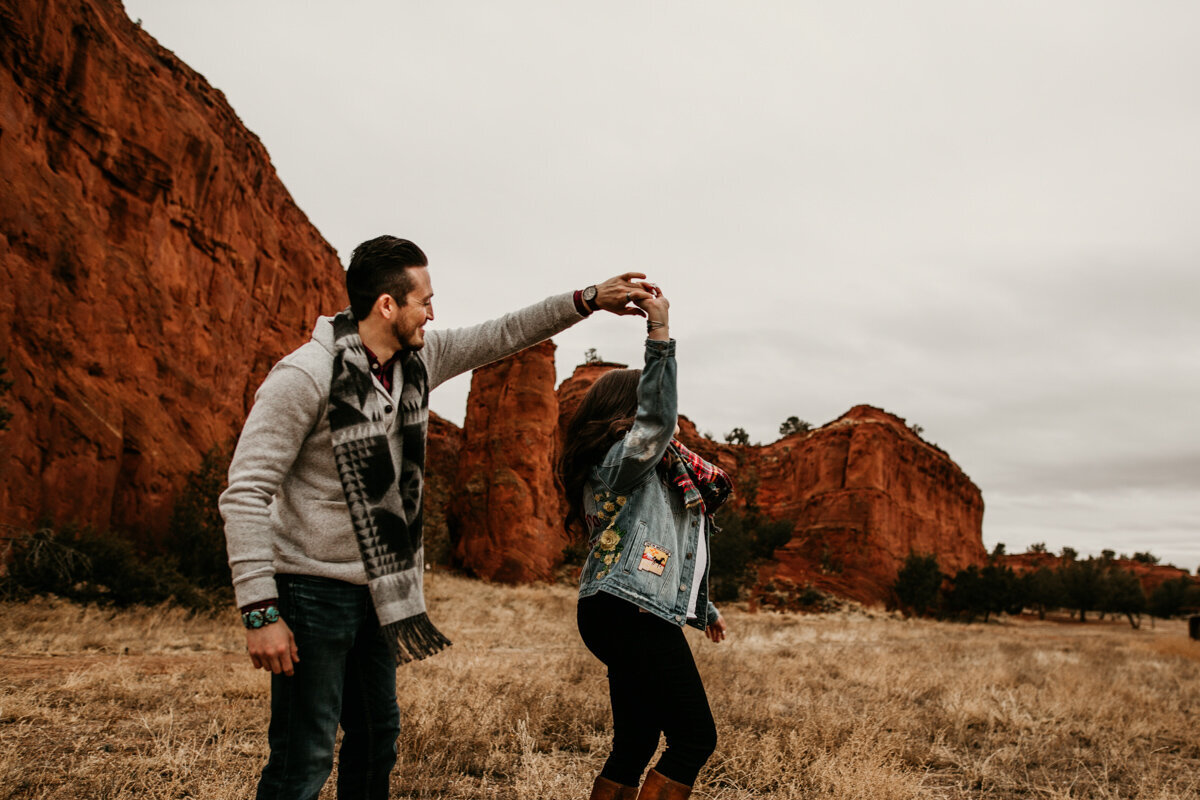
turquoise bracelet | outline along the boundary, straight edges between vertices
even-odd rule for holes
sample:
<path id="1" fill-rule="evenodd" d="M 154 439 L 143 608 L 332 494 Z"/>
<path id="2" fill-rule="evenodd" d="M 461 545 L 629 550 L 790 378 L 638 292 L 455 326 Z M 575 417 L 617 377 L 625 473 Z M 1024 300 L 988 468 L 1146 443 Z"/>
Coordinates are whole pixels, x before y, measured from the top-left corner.
<path id="1" fill-rule="evenodd" d="M 277 606 L 273 605 L 269 605 L 260 609 L 256 609 L 242 613 L 242 620 L 245 628 L 253 630 L 261 628 L 265 626 L 279 621 L 280 615 Z"/>

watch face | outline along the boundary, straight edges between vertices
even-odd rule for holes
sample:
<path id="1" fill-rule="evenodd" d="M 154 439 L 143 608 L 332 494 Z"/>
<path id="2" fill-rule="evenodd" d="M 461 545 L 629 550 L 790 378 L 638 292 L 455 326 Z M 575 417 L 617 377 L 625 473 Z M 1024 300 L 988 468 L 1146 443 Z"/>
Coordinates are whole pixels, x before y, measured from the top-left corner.
<path id="1" fill-rule="evenodd" d="M 584 300 L 590 301 L 594 300 L 597 294 L 597 288 L 594 286 L 590 286 L 583 290 L 582 296 Z"/>

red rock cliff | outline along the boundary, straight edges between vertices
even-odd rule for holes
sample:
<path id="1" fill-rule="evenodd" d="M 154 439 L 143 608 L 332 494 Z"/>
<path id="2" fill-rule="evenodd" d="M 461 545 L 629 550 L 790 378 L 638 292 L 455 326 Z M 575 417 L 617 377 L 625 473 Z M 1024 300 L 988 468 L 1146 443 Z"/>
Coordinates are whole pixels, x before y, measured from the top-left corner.
<path id="1" fill-rule="evenodd" d="M 232 441 L 266 368 L 306 338 L 315 316 L 344 306 L 343 278 L 336 254 L 294 204 L 258 139 L 245 128 L 220 93 L 130 21 L 116 0 L 0 0 L 0 308 L 0 350 L 15 386 L 4 402 L 14 414 L 8 433 L 0 433 L 0 522 L 24 527 L 43 517 L 155 533 L 163 528 L 181 477 L 197 466 L 205 449 Z"/>
<path id="2" fill-rule="evenodd" d="M 982 542 L 983 499 L 980 491 L 946 453 L 920 439 L 899 417 L 869 406 L 856 406 L 838 419 L 807 434 L 794 434 L 762 448 L 753 461 L 759 505 L 769 518 L 795 520 L 792 541 L 775 552 L 779 565 L 774 574 L 865 603 L 886 601 L 898 570 L 910 551 L 935 554 L 943 571 L 951 574 L 971 564 L 983 564 L 987 557 Z"/>
<path id="3" fill-rule="evenodd" d="M 561 524 L 563 511 L 556 477 L 558 404 L 555 393 L 554 343 L 547 341 L 474 372 L 466 414 L 455 492 L 447 512 L 456 563 L 489 580 L 517 583 L 551 579 L 568 541 Z"/>

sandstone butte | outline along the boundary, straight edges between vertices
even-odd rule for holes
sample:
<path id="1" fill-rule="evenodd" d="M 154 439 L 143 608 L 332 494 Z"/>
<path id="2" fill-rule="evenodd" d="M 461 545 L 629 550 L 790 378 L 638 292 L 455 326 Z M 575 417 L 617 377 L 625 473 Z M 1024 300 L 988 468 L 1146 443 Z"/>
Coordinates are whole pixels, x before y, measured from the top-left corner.
<path id="1" fill-rule="evenodd" d="M 681 440 L 730 472 L 740 488 L 739 503 L 754 502 L 768 519 L 795 521 L 791 541 L 775 552 L 776 562 L 761 577 L 776 577 L 863 602 L 886 602 L 898 569 L 910 551 L 936 554 L 943 571 L 951 573 L 987 561 L 981 535 L 983 507 L 981 492 L 942 450 L 921 440 L 899 417 L 869 406 L 856 406 L 838 419 L 811 432 L 794 434 L 767 446 L 732 446 L 702 438 L 687 418 L 681 418 Z M 481 575 L 506 580 L 540 579 L 559 561 L 563 540 L 557 520 L 541 512 L 562 503 L 543 494 L 554 482 L 553 461 L 544 454 L 558 452 L 565 424 L 592 383 L 605 372 L 620 365 L 604 362 L 582 365 L 554 392 L 553 349 L 544 345 L 514 356 L 512 368 L 499 363 L 478 372 L 473 382 L 458 473 L 456 509 L 450 525 L 459 564 Z M 514 535 L 512 514 L 491 500 L 497 490 L 518 498 L 522 508 L 538 509 L 528 530 Z M 480 425 L 502 407 L 512 414 L 507 421 Z M 509 380 L 527 381 L 519 396 Z M 535 441 L 541 453 L 528 452 Z"/>
<path id="2" fill-rule="evenodd" d="M 345 306 L 342 271 L 336 254 L 292 200 L 259 140 L 244 127 L 221 93 L 130 21 L 117 0 L 64 0 L 50 4 L 26 0 L 0 0 L 0 285 L 0 351 L 14 385 L 3 401 L 14 415 L 6 432 L 0 433 L 0 524 L 25 529 L 43 519 L 161 533 L 183 476 L 197 467 L 205 450 L 233 441 L 262 376 L 274 361 L 306 339 L 316 316 Z"/>

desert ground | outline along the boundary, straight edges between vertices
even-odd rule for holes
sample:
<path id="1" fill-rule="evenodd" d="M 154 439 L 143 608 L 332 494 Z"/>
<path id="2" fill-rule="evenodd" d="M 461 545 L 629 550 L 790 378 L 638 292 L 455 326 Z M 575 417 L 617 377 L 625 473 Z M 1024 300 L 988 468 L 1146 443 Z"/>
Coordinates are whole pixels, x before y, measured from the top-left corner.
<path id="1" fill-rule="evenodd" d="M 697 798 L 809 798 L 891 800 L 914 798 L 1195 798 L 1200 795 L 1200 642 L 1189 641 L 1183 621 L 1158 622 L 1133 631 L 1126 622 L 1007 619 L 986 625 L 906 620 L 876 610 L 800 616 L 748 612 L 733 606 L 725 608 L 731 638 L 716 646 L 689 630 L 718 724 L 721 742 L 695 788 Z M 215 800 L 250 797 L 266 754 L 268 676 L 250 667 L 234 611 L 213 619 L 163 607 L 112 612 L 48 599 L 0 606 L 0 798 L 201 798 Z M 392 785 L 394 798 L 585 798 L 606 753 L 609 722 L 604 668 L 582 647 L 574 628 L 574 593 L 568 586 L 501 587 L 436 572 L 426 582 L 432 617 L 456 644 L 433 659 L 399 668 L 403 731 Z M 334 797 L 332 780 L 321 797 Z"/>

